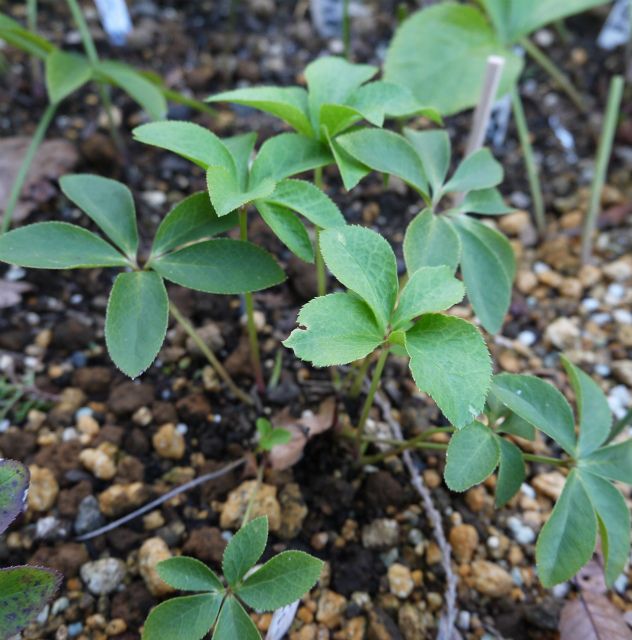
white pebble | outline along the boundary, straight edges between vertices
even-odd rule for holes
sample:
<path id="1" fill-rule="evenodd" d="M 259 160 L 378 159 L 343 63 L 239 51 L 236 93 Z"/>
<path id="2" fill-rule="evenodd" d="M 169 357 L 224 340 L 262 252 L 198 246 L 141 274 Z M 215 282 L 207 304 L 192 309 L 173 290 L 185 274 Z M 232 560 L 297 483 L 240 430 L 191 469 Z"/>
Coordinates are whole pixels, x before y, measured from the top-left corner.
<path id="1" fill-rule="evenodd" d="M 610 367 L 604 364 L 597 364 L 594 368 L 596 374 L 604 378 L 609 376 L 611 372 L 611 371 Z"/>
<path id="2" fill-rule="evenodd" d="M 632 324 L 632 313 L 626 309 L 617 309 L 613 311 L 613 315 L 616 322 L 622 324 Z"/>
<path id="3" fill-rule="evenodd" d="M 560 584 L 556 585 L 552 588 L 552 595 L 556 598 L 561 599 L 565 598 L 569 591 L 570 587 L 568 581 Z"/>
<path id="4" fill-rule="evenodd" d="M 599 301 L 594 298 L 586 298 L 581 302 L 581 306 L 588 312 L 594 311 L 598 309 L 600 305 Z"/>
<path id="5" fill-rule="evenodd" d="M 605 302 L 609 304 L 614 305 L 618 304 L 623 298 L 625 294 L 625 287 L 618 283 L 613 283 L 608 286 L 607 292 L 605 298 Z"/>
<path id="6" fill-rule="evenodd" d="M 533 271 L 537 274 L 539 274 L 550 271 L 550 267 L 546 263 L 539 261 L 538 261 L 534 263 L 533 267 Z"/>
<path id="7" fill-rule="evenodd" d="M 495 549 L 499 548 L 500 544 L 500 539 L 496 536 L 490 536 L 487 540 L 486 542 L 487 546 L 491 549 Z"/>
<path id="8" fill-rule="evenodd" d="M 536 342 L 537 338 L 536 334 L 533 331 L 525 330 L 518 335 L 518 339 L 520 343 L 526 346 L 531 346 Z"/>
<path id="9" fill-rule="evenodd" d="M 520 486 L 520 491 L 525 495 L 530 498 L 535 499 L 536 495 L 535 489 L 528 484 L 524 483 Z"/>
<path id="10" fill-rule="evenodd" d="M 180 433 L 181 435 L 185 435 L 186 434 L 188 430 L 188 426 L 187 425 L 183 423 L 179 423 L 176 427 L 176 431 Z"/>
<path id="11" fill-rule="evenodd" d="M 622 574 L 618 576 L 613 585 L 614 589 L 618 593 L 622 595 L 624 594 L 627 588 L 628 584 L 628 580 L 626 574 Z"/>
<path id="12" fill-rule="evenodd" d="M 612 319 L 610 314 L 605 312 L 594 314 L 591 318 L 595 324 L 599 326 L 603 326 L 609 323 Z"/>
<path id="13" fill-rule="evenodd" d="M 523 526 L 515 532 L 515 539 L 518 543 L 523 545 L 532 544 L 535 540 L 535 534 L 531 528 L 527 526 Z"/>
<path id="14" fill-rule="evenodd" d="M 62 435 L 62 442 L 68 442 L 77 439 L 79 435 L 78 431 L 73 427 L 68 427 L 63 430 Z"/>
<path id="15" fill-rule="evenodd" d="M 470 628 L 471 615 L 469 611 L 461 610 L 458 615 L 457 621 L 457 625 L 461 630 L 466 631 Z"/>

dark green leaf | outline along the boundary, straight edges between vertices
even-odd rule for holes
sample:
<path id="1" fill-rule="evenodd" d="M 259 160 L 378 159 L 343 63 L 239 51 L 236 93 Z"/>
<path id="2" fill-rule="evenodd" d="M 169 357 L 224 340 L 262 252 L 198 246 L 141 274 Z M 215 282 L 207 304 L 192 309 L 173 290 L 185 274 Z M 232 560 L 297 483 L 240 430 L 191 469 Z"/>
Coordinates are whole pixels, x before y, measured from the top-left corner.
<path id="1" fill-rule="evenodd" d="M 592 473 L 614 481 L 618 481 L 632 485 L 632 438 L 621 443 L 601 448 L 587 456 L 580 459 L 579 464 L 580 468 L 585 469 Z"/>
<path id="2" fill-rule="evenodd" d="M 254 203 L 257 209 L 266 223 L 280 240 L 297 256 L 301 259 L 310 263 L 314 261 L 314 253 L 312 243 L 306 230 L 303 224 L 296 215 L 286 208 L 265 200 L 260 200 Z"/>
<path id="3" fill-rule="evenodd" d="M 88 59 L 84 56 L 68 53 L 55 48 L 46 58 L 45 63 L 46 85 L 50 101 L 56 103 L 61 101 L 73 93 L 92 78 L 92 69 Z"/>
<path id="4" fill-rule="evenodd" d="M 266 546 L 268 535 L 268 518 L 264 516 L 250 521 L 236 533 L 230 541 L 224 553 L 222 564 L 223 572 L 229 584 L 234 587 L 240 582 L 249 569 L 255 565 L 262 555 Z"/>
<path id="5" fill-rule="evenodd" d="M 534 442 L 536 436 L 535 427 L 531 424 L 514 413 L 509 412 L 509 414 L 500 426 L 498 430 L 502 432 L 517 436 Z"/>
<path id="6" fill-rule="evenodd" d="M 206 175 L 207 183 L 211 201 L 219 217 L 224 216 L 255 200 L 269 196 L 273 192 L 275 185 L 274 180 L 267 178 L 261 181 L 253 188 L 247 191 L 241 189 L 237 175 L 232 170 L 219 166 L 209 166 Z"/>
<path id="7" fill-rule="evenodd" d="M 431 209 L 425 209 L 411 221 L 406 230 L 403 249 L 407 268 L 410 275 L 422 267 L 430 267 L 446 265 L 454 272 L 459 264 L 461 249 L 461 244 L 458 236 L 453 226 L 448 220 L 434 214 Z"/>
<path id="8" fill-rule="evenodd" d="M 250 167 L 250 163 L 257 137 L 257 132 L 252 132 L 238 135 L 226 138 L 222 141 L 233 157 L 237 169 L 237 173 L 240 189 L 243 191 L 247 190 Z"/>
<path id="9" fill-rule="evenodd" d="M 29 480 L 29 472 L 27 467 L 21 463 L 14 460 L 1 459 L 0 462 L 0 534 L 4 533 L 13 520 L 24 510 Z"/>
<path id="10" fill-rule="evenodd" d="M 217 592 L 224 592 L 224 586 L 214 572 L 201 561 L 190 557 L 181 556 L 169 558 L 159 563 L 156 567 L 157 572 L 161 579 L 168 584 L 176 589 L 184 591 Z"/>
<path id="11" fill-rule="evenodd" d="M 525 466 L 521 451 L 518 447 L 509 441 L 501 437 L 497 437 L 500 453 L 500 457 L 498 477 L 496 485 L 496 498 L 495 500 L 496 508 L 500 508 L 506 505 L 513 496 L 519 491 L 521 486 L 525 479 Z"/>
<path id="12" fill-rule="evenodd" d="M 371 169 L 362 164 L 355 159 L 342 148 L 335 138 L 332 138 L 327 130 L 325 132 L 332 153 L 339 170 L 345 188 L 348 192 L 355 187 L 360 181 L 371 172 Z"/>
<path id="13" fill-rule="evenodd" d="M 215 629 L 211 640 L 261 640 L 261 637 L 253 621 L 235 597 L 229 596 L 224 603 Z"/>

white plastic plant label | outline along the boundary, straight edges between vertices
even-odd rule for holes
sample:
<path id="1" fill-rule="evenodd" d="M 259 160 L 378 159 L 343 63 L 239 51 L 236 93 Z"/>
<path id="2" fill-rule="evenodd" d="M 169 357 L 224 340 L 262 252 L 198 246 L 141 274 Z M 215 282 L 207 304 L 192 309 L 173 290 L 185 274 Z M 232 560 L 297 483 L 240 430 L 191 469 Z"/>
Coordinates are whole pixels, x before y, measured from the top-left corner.
<path id="1" fill-rule="evenodd" d="M 496 150 L 503 147 L 506 139 L 511 113 L 511 96 L 507 94 L 496 101 L 492 109 L 486 136 Z"/>
<path id="2" fill-rule="evenodd" d="M 127 36 L 132 29 L 132 24 L 130 16 L 125 0 L 95 0 L 95 1 L 102 25 L 111 43 L 117 46 L 121 46 L 125 43 Z"/>
<path id="3" fill-rule="evenodd" d="M 597 39 L 597 44 L 603 49 L 610 50 L 627 43 L 630 38 L 630 12 L 632 4 L 632 0 L 617 0 L 612 9 Z"/>
<path id="4" fill-rule="evenodd" d="M 289 630 L 296 615 L 300 601 L 298 600 L 293 603 L 275 611 L 272 617 L 270 625 L 266 636 L 266 640 L 282 640 Z"/>
<path id="5" fill-rule="evenodd" d="M 344 6 L 343 0 L 310 0 L 310 11 L 312 23 L 321 38 L 328 38 L 341 37 L 342 29 Z"/>

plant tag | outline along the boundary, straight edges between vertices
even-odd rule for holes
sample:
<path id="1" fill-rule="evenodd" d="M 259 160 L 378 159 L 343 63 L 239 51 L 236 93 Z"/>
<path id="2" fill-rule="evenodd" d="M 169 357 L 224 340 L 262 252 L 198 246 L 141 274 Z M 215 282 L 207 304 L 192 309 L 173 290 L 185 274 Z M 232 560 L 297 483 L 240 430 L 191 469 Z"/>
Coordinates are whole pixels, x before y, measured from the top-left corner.
<path id="1" fill-rule="evenodd" d="M 618 0 L 614 5 L 597 39 L 597 44 L 603 49 L 610 50 L 626 43 L 630 37 L 630 21 L 629 14 L 632 4 L 632 0 Z"/>
<path id="2" fill-rule="evenodd" d="M 323 38 L 328 38 L 339 37 L 342 32 L 343 14 L 344 4 L 343 0 L 310 0 L 310 10 L 312 23 L 319 35 Z"/>
<path id="3" fill-rule="evenodd" d="M 511 96 L 508 94 L 496 101 L 492 109 L 486 136 L 490 140 L 492 145 L 495 149 L 499 149 L 503 147 L 507 135 L 508 127 L 511 115 Z"/>
<path id="4" fill-rule="evenodd" d="M 282 640 L 289 629 L 295 617 L 300 601 L 298 600 L 275 611 L 272 617 L 270 625 L 266 636 L 266 640 Z"/>
<path id="5" fill-rule="evenodd" d="M 125 44 L 127 36 L 132 29 L 132 24 L 130 16 L 125 0 L 95 0 L 100 19 L 111 43 L 117 46 L 121 46 Z"/>

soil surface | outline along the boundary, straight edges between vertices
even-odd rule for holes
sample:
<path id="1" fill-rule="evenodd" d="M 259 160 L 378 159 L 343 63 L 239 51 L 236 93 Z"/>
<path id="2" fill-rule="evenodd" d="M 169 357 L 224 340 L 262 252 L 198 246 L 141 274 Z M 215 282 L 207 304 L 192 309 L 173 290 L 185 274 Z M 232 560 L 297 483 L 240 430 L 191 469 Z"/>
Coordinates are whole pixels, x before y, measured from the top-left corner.
<path id="1" fill-rule="evenodd" d="M 303 600 L 289 636 L 290 640 L 411 640 L 434 637 L 445 598 L 446 577 L 431 523 L 400 459 L 393 456 L 374 466 L 359 467 L 339 431 L 356 420 L 361 400 L 337 395 L 328 371 L 310 369 L 280 344 L 294 327 L 298 308 L 316 294 L 312 267 L 294 259 L 253 214 L 251 237 L 277 254 L 290 276 L 285 284 L 255 295 L 267 379 L 278 378 L 253 409 L 240 404 L 222 387 L 195 345 L 173 325 L 157 361 L 137 382 L 116 371 L 104 350 L 103 323 L 112 271 L 51 272 L 0 267 L 3 283 L 22 283 L 21 301 L 0 311 L 0 370 L 10 389 L 1 395 L 0 455 L 28 463 L 32 477 L 27 511 L 0 540 L 0 565 L 31 563 L 58 568 L 65 577 L 60 593 L 23 637 L 134 640 L 150 608 L 170 593 L 154 572 L 156 563 L 173 554 L 190 554 L 217 568 L 227 540 L 238 527 L 254 479 L 250 463 L 179 497 L 107 534 L 81 544 L 74 538 L 130 511 L 179 484 L 242 457 L 255 448 L 255 418 L 265 414 L 278 424 L 317 422 L 326 430 L 309 441 L 301 460 L 288 470 L 268 470 L 255 509 L 269 516 L 272 533 L 267 555 L 289 548 L 303 549 L 327 561 L 320 584 Z M 537 374 L 555 383 L 571 397 L 558 358 L 562 350 L 600 384 L 619 418 L 632 406 L 632 102 L 625 102 L 603 205 L 593 265 L 580 266 L 579 229 L 585 211 L 609 76 L 623 70 L 623 51 L 604 52 L 594 44 L 605 13 L 600 11 L 567 22 L 568 42 L 553 30 L 537 34 L 550 56 L 567 72 L 585 98 L 586 113 L 580 113 L 538 68 L 528 63 L 521 87 L 543 173 L 548 222 L 546 238 L 538 240 L 532 224 L 526 175 L 513 128 L 494 152 L 505 168 L 504 196 L 520 211 L 492 222 L 511 238 L 519 266 L 510 312 L 500 335 L 488 337 L 497 370 Z M 560 473 L 535 463 L 521 492 L 501 511 L 493 509 L 493 478 L 463 494 L 451 494 L 442 482 L 443 458 L 419 454 L 419 466 L 453 549 L 453 569 L 459 579 L 457 628 L 463 638 L 556 638 L 561 608 L 577 591 L 574 582 L 543 590 L 534 571 L 535 539 L 560 490 Z M 121 59 L 160 74 L 171 87 L 201 97 L 237 86 L 298 83 L 305 65 L 323 53 L 341 53 L 341 42 L 320 40 L 310 22 L 308 1 L 247 0 L 231 19 L 229 1 L 147 2 L 132 3 L 135 31 L 125 48 L 110 48 L 92 12 L 87 13 L 101 56 Z M 46 138 L 66 141 L 46 150 L 20 204 L 25 219 L 89 222 L 58 193 L 57 178 L 66 171 L 94 172 L 126 181 L 134 192 L 145 247 L 170 206 L 204 186 L 204 175 L 181 158 L 132 142 L 129 130 L 146 119 L 135 104 L 117 92 L 113 96 L 127 151 L 122 157 L 110 141 L 96 92 L 88 88 L 63 104 Z M 253 390 L 241 299 L 199 294 L 173 286 L 169 293 L 201 332 L 243 389 Z M 327 170 L 324 184 L 349 221 L 369 225 L 387 236 L 400 256 L 403 231 L 421 205 L 402 184 L 369 177 L 350 195 L 343 191 L 337 172 Z M 0 157 L 32 133 L 45 106 L 44 90 L 24 55 L 5 47 L 8 65 L 0 91 Z M 404 361 L 390 358 L 382 388 L 407 438 L 444 423 L 434 404 L 414 387 Z M 353 21 L 353 60 L 379 64 L 395 26 L 395 2 L 366 0 L 366 14 Z M 256 129 L 260 142 L 284 129 L 277 120 L 245 108 L 221 106 L 213 117 L 173 104 L 169 117 L 194 120 L 223 136 Z M 43 35 L 71 50 L 79 45 L 63 3 L 43 3 L 39 22 Z M 447 121 L 457 158 L 464 146 L 471 117 L 469 112 Z M 608 596 L 622 613 L 632 610 L 632 589 L 624 573 Z M 369 424 L 376 434 L 390 432 L 384 416 L 376 405 Z M 533 452 L 556 455 L 550 441 L 521 444 Z M 12 16 L 24 21 L 24 6 L 11 2 Z M 254 617 L 263 632 L 271 622 L 269 614 Z M 563 146 L 559 126 L 568 131 L 573 147 Z M 454 312 L 472 318 L 465 304 Z M 15 387 L 23 393 L 11 404 Z"/>

